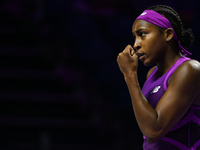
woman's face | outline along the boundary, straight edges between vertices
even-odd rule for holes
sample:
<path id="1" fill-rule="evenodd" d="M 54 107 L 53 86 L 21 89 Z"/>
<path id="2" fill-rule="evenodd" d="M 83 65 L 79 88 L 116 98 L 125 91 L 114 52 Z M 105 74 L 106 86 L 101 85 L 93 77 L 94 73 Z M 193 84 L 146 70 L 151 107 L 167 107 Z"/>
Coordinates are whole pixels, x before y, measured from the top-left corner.
<path id="1" fill-rule="evenodd" d="M 164 33 L 164 30 L 162 30 L 157 26 L 153 24 L 143 20 L 138 19 L 138 20 L 135 21 L 132 28 L 133 35 L 135 36 L 135 42 L 133 47 L 137 50 L 137 53 L 138 57 L 146 66 L 153 65 L 158 62 L 162 61 L 163 56 L 165 55 L 166 49 L 166 37 Z"/>

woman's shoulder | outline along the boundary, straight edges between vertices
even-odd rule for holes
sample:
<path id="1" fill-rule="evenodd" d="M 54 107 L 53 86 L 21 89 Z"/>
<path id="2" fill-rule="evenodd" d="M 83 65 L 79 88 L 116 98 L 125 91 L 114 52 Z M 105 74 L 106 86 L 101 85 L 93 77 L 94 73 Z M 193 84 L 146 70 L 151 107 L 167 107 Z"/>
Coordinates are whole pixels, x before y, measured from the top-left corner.
<path id="1" fill-rule="evenodd" d="M 198 105 L 200 105 L 200 62 L 196 61 L 198 60 L 194 60 L 190 59 L 192 60 L 188 60 L 181 64 L 175 71 L 171 78 L 170 83 L 172 86 L 170 87 L 174 87 L 182 92 L 179 93 L 187 93 L 187 95 L 193 94 L 191 95 L 195 96 L 193 98 L 193 104 Z M 177 86 L 178 84 L 178 88 Z"/>
<path id="2" fill-rule="evenodd" d="M 188 81 L 186 80 L 190 79 L 188 80 L 193 80 L 198 83 L 199 83 L 200 86 L 200 62 L 196 60 L 190 59 L 192 60 L 188 60 L 182 63 L 175 71 L 172 76 L 172 78 L 176 78 L 176 80 Z"/>
<path id="3" fill-rule="evenodd" d="M 187 72 L 190 74 L 196 72 L 197 74 L 200 73 L 200 62 L 196 60 L 190 59 L 192 60 L 188 60 L 182 63 L 177 69 L 177 71 L 182 71 L 186 70 L 190 72 Z"/>

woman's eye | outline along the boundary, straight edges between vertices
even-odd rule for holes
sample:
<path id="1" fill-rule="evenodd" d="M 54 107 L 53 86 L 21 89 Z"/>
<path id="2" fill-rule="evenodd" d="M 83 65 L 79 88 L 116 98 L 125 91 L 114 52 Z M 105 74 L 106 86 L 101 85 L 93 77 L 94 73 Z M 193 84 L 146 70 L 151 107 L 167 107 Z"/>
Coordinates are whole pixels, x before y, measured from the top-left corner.
<path id="1" fill-rule="evenodd" d="M 143 31 L 141 34 L 142 37 L 146 35 L 145 31 L 144 33 Z"/>

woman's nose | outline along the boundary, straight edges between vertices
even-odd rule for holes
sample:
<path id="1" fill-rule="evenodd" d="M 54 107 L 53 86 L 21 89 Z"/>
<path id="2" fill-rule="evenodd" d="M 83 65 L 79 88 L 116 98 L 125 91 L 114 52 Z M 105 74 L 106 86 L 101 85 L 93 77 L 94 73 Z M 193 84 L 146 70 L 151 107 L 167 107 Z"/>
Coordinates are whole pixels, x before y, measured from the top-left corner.
<path id="1" fill-rule="evenodd" d="M 139 50 L 141 48 L 141 44 L 139 40 L 136 39 L 134 43 L 133 47 L 135 51 Z"/>

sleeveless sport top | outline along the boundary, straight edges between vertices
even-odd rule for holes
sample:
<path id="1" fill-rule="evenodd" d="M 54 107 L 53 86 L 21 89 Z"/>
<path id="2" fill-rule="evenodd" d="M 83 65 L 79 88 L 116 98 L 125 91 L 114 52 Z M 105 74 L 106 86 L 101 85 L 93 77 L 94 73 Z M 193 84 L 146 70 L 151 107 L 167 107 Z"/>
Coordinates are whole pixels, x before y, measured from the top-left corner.
<path id="1" fill-rule="evenodd" d="M 200 106 L 196 106 L 192 105 L 189 109 L 185 115 L 170 131 L 167 135 L 157 142 L 152 144 L 148 143 L 144 136 L 143 150 L 200 150 Z M 143 86 L 142 91 L 144 95 L 153 108 L 155 108 L 158 102 L 161 98 L 165 92 L 168 86 L 168 81 L 171 76 L 178 66 L 182 64 L 184 62 L 191 59 L 184 56 L 180 58 L 176 61 L 176 62 L 165 74 L 158 78 L 157 77 L 158 68 L 156 67 L 146 81 Z"/>

